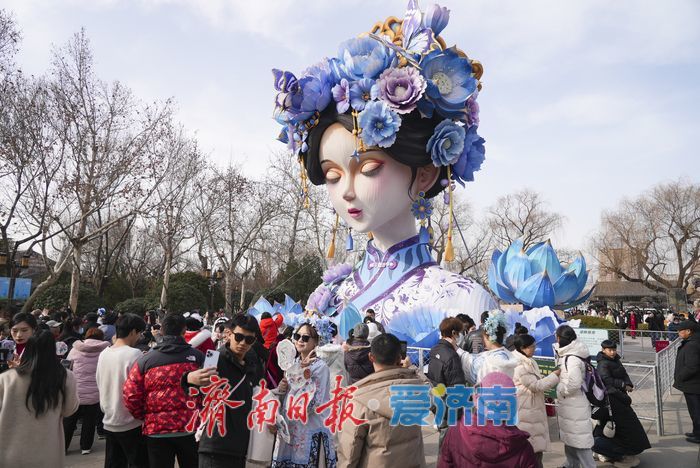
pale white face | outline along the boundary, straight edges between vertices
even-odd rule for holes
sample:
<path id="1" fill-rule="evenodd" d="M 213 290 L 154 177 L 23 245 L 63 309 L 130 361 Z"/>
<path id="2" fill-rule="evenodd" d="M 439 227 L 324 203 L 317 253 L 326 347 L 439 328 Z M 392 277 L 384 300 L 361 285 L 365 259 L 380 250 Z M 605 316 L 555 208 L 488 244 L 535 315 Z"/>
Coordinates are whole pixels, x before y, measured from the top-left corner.
<path id="1" fill-rule="evenodd" d="M 436 181 L 440 170 L 431 164 L 417 169 L 415 179 L 411 185 L 412 173 L 410 166 L 399 163 L 380 149 L 371 148 L 360 155 L 359 159 L 351 157 L 355 149 L 355 137 L 341 125 L 337 123 L 330 126 L 323 134 L 320 146 L 319 156 L 331 202 L 335 210 L 350 227 L 359 232 L 373 232 L 376 242 L 388 247 L 394 243 L 408 238 L 417 232 L 415 220 L 411 212 L 411 206 L 420 191 L 428 191 Z"/>
<path id="2" fill-rule="evenodd" d="M 361 154 L 359 161 L 351 156 L 355 148 L 355 138 L 342 125 L 335 123 L 324 132 L 321 142 L 319 155 L 329 194 L 333 207 L 343 220 L 356 231 L 363 232 L 375 231 L 396 218 L 410 216 L 411 196 L 416 194 L 409 193 L 411 178 L 411 168 L 396 161 L 381 150 L 372 150 Z"/>

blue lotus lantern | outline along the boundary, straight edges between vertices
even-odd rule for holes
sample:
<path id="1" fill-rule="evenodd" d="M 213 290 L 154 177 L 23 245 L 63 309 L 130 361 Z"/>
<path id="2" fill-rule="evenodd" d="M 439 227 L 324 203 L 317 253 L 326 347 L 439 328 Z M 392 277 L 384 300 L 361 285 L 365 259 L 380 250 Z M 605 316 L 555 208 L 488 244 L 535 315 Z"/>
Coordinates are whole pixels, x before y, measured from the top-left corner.
<path id="1" fill-rule="evenodd" d="M 580 255 L 568 266 L 562 266 L 549 240 L 536 244 L 525 252 L 522 240 L 516 240 L 503 252 L 497 249 L 493 253 L 488 275 L 490 288 L 502 301 L 510 303 L 521 303 L 527 308 L 545 307 L 565 309 L 573 307 L 587 300 L 593 292 L 594 286 L 587 293 L 582 294 L 588 278 L 584 256 Z"/>

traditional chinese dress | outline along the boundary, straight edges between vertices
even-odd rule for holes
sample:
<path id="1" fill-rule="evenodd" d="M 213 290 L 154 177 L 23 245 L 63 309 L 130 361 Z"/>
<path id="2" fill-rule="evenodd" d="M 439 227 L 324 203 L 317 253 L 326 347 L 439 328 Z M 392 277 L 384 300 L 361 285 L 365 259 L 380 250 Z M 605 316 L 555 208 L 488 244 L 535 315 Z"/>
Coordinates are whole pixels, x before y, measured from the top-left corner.
<path id="1" fill-rule="evenodd" d="M 408 341 L 409 345 L 429 347 L 436 343 L 439 338 L 435 333 L 441 320 L 445 317 L 465 313 L 478 323 L 482 312 L 495 308 L 496 304 L 492 297 L 481 285 L 470 279 L 443 269 L 432 258 L 428 244 L 420 243 L 417 235 L 395 245 L 383 252 L 374 246 L 373 241 L 368 242 L 365 254 L 355 267 L 334 278 L 323 275 L 326 282 L 316 290 L 321 290 L 317 297 L 327 298 L 314 306 L 321 312 L 339 318 L 349 303 L 359 312 L 371 308 L 375 310 L 377 321 L 383 324 L 387 332 L 395 334 L 399 339 Z"/>
<path id="2" fill-rule="evenodd" d="M 494 349 L 482 352 L 473 356 L 470 369 L 471 375 L 469 379 L 476 384 L 479 384 L 485 376 L 492 372 L 501 372 L 507 375 L 512 379 L 514 375 L 515 368 L 519 362 L 517 358 L 510 351 L 504 347 Z"/>
<path id="3" fill-rule="evenodd" d="M 293 366 L 285 372 L 289 385 L 289 390 L 284 400 L 282 411 L 286 421 L 289 432 L 289 442 L 284 441 L 284 437 L 278 436 L 277 441 L 278 445 L 273 459 L 272 468 L 287 468 L 316 467 L 335 468 L 337 462 L 336 457 L 336 451 L 332 441 L 331 432 L 324 425 L 325 412 L 319 414 L 315 412 L 316 408 L 330 401 L 330 371 L 324 360 L 318 359 L 312 362 L 308 367 L 302 368 L 298 357 Z M 299 420 L 298 416 L 305 411 L 300 407 L 307 402 L 305 414 L 306 422 Z M 290 408 L 295 417 L 289 417 Z"/>

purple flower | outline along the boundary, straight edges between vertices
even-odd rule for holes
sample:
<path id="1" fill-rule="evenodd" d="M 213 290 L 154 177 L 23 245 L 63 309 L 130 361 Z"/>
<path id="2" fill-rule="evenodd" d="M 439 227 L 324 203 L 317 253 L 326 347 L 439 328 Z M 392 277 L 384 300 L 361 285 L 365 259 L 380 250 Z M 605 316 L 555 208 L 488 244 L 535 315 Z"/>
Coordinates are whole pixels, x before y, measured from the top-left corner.
<path id="1" fill-rule="evenodd" d="M 352 265 L 348 264 L 339 264 L 330 268 L 323 274 L 322 279 L 324 283 L 331 283 L 339 279 L 343 279 L 347 277 L 352 271 Z"/>
<path id="2" fill-rule="evenodd" d="M 323 285 L 319 285 L 316 289 L 310 296 L 307 302 L 306 310 L 315 310 L 322 313 L 327 309 L 329 302 L 331 298 L 331 291 L 327 287 Z"/>
<path id="3" fill-rule="evenodd" d="M 448 24 L 450 11 L 445 7 L 441 7 L 437 4 L 433 4 L 426 9 L 423 21 L 425 26 L 431 29 L 436 37 L 441 33 Z"/>
<path id="4" fill-rule="evenodd" d="M 386 148 L 391 146 L 395 142 L 397 133 L 401 124 L 401 117 L 395 112 L 383 101 L 372 101 L 367 103 L 364 109 L 358 116 L 358 124 L 362 130 L 360 135 L 366 146 L 377 146 Z"/>
<path id="5" fill-rule="evenodd" d="M 380 76 L 377 82 L 377 86 L 380 99 L 387 103 L 390 107 L 400 114 L 410 113 L 415 109 L 426 88 L 426 83 L 418 70 L 412 67 L 405 67 L 401 68 L 391 68 L 384 71 Z"/>
<path id="6" fill-rule="evenodd" d="M 378 93 L 378 89 L 375 85 L 375 81 L 371 79 L 366 78 L 354 82 L 350 84 L 349 98 L 351 106 L 357 111 L 361 111 L 364 110 L 366 103 L 377 98 Z"/>
<path id="7" fill-rule="evenodd" d="M 467 123 L 468 127 L 477 126 L 479 125 L 479 105 L 477 101 L 478 91 L 468 98 L 466 105 L 466 109 Z"/>
<path id="8" fill-rule="evenodd" d="M 395 65 L 397 60 L 395 52 L 380 42 L 369 37 L 366 36 L 347 40 L 340 45 L 337 58 L 331 60 L 330 64 L 337 81 L 344 77 L 350 81 L 356 81 L 365 78 L 374 79 L 382 72 L 386 69 Z"/>
<path id="9" fill-rule="evenodd" d="M 333 97 L 337 104 L 336 106 L 338 113 L 343 114 L 348 110 L 350 105 L 349 86 L 347 79 L 343 78 L 340 83 L 334 86 L 332 90 Z"/>
<path id="10" fill-rule="evenodd" d="M 436 126 L 433 134 L 430 138 L 425 149 L 430 153 L 433 164 L 437 167 L 450 165 L 457 161 L 463 151 L 465 142 L 465 129 L 450 119 L 445 119 Z"/>
<path id="11" fill-rule="evenodd" d="M 474 172 L 480 170 L 481 166 L 485 159 L 485 150 L 484 146 L 485 140 L 477 134 L 477 126 L 472 126 L 466 131 L 464 149 L 457 162 L 453 164 L 452 168 L 453 174 L 453 178 L 463 186 L 465 181 L 474 181 Z"/>

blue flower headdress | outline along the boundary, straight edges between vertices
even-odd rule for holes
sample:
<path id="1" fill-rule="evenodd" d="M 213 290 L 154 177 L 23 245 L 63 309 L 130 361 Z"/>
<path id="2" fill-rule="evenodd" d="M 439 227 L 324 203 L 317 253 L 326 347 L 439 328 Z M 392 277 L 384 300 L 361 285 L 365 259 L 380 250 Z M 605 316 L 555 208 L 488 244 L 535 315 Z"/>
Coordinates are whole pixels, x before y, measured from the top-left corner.
<path id="1" fill-rule="evenodd" d="M 497 341 L 497 331 L 499 326 L 505 330 L 507 326 L 506 316 L 504 312 L 498 309 L 489 312 L 489 316 L 485 321 L 483 325 L 483 329 L 490 340 L 494 342 Z"/>
<path id="2" fill-rule="evenodd" d="M 473 180 L 484 159 L 484 139 L 477 134 L 479 108 L 477 102 L 483 68 L 455 46 L 448 48 L 440 35 L 447 25 L 450 11 L 435 4 L 422 13 L 416 0 L 410 0 L 403 20 L 392 17 L 374 26 L 370 32 L 341 43 L 336 57 L 323 60 L 307 69 L 298 77 L 288 71 L 273 69 L 276 91 L 275 118 L 284 127 L 279 137 L 300 160 L 305 206 L 309 206 L 307 180 L 302 157 L 308 152 L 307 135 L 319 123 L 320 115 L 328 106 L 334 105 L 339 113 L 350 112 L 353 118 L 356 143 L 355 158 L 367 147 L 391 147 L 395 141 L 403 116 L 415 111 L 425 118 L 433 118 L 436 114 L 445 119 L 437 125 L 427 144 L 426 150 L 435 166 L 447 168 L 447 177 L 462 185 Z M 445 257 L 449 261 L 453 256 L 451 239 L 452 221 L 451 215 Z M 452 183 L 445 183 L 451 196 Z M 450 195 L 450 214 L 452 206 Z"/>
<path id="3" fill-rule="evenodd" d="M 292 325 L 296 329 L 305 324 L 312 326 L 317 332 L 319 336 L 319 341 L 318 345 L 321 346 L 332 342 L 333 338 L 333 326 L 334 326 L 329 318 L 324 316 L 320 316 L 316 314 L 306 314 L 300 318 Z"/>

